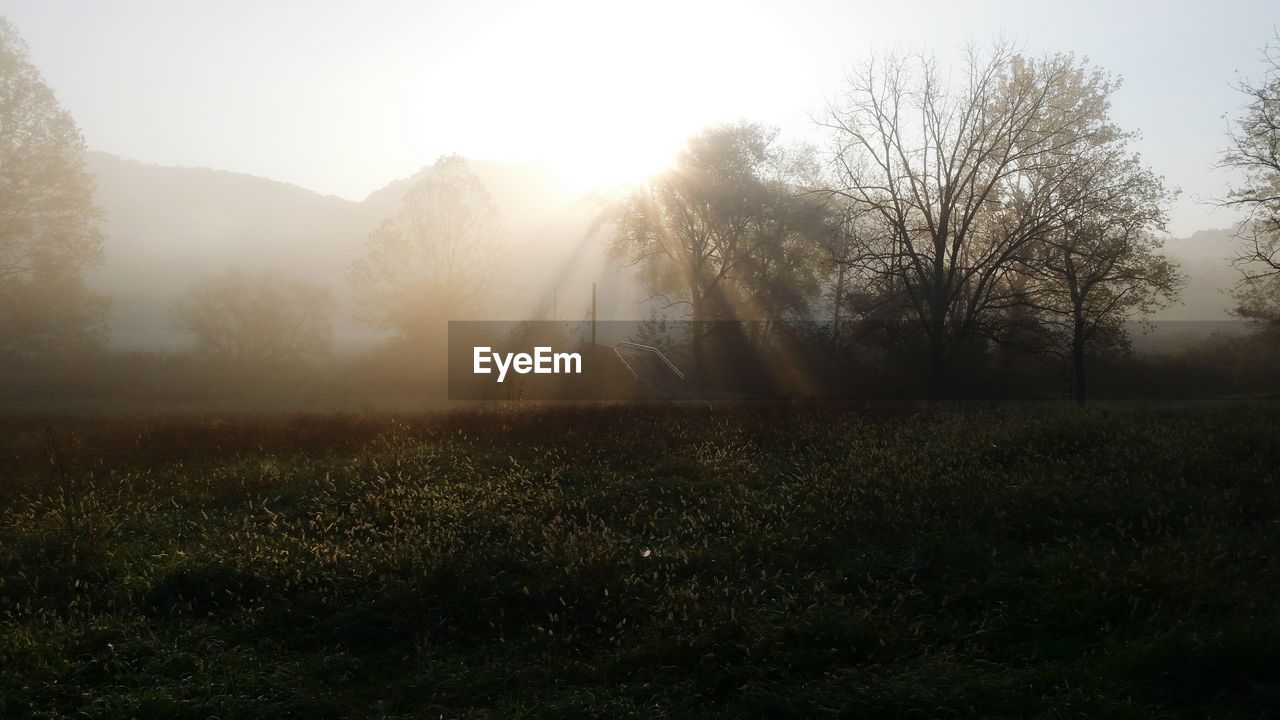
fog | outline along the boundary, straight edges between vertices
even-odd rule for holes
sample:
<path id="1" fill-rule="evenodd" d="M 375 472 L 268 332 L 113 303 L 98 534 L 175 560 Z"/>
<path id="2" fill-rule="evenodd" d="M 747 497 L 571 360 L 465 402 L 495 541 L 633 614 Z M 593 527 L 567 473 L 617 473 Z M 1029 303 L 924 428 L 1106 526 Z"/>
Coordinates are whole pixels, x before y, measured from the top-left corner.
<path id="1" fill-rule="evenodd" d="M 123 350 L 179 349 L 188 341 L 173 325 L 172 307 L 193 284 L 207 275 L 236 268 L 280 270 L 335 290 L 339 303 L 333 318 L 335 349 L 352 352 L 386 337 L 354 319 L 347 270 L 363 251 L 365 239 L 382 220 L 394 214 L 411 177 L 395 179 L 357 202 L 250 175 L 199 168 L 162 167 L 91 151 L 87 161 L 97 181 L 95 200 L 104 209 L 108 251 L 104 263 L 88 274 L 93 288 L 111 298 L 110 343 Z M 503 320 L 529 318 L 556 305 L 560 319 L 583 320 L 589 309 L 592 281 L 598 284 L 598 315 L 603 320 L 642 321 L 655 306 L 627 271 L 608 261 L 605 245 L 590 229 L 599 205 L 591 194 L 576 192 L 541 165 L 483 162 L 474 164 L 511 231 L 508 261 L 510 269 L 491 317 Z M 1230 229 L 1204 229 L 1186 237 L 1170 237 L 1166 246 L 1190 277 L 1180 303 L 1153 314 L 1153 319 L 1167 321 L 1232 321 L 1229 291 L 1240 279 L 1227 257 L 1236 245 Z"/>
<path id="2" fill-rule="evenodd" d="M 1280 40 L 1275 1 L 842 0 L 374 0 L 0 2 L 0 717 L 479 718 L 1276 718 L 1280 667 Z"/>
<path id="3" fill-rule="evenodd" d="M 89 274 L 93 288 L 112 298 L 110 344 L 123 350 L 178 349 L 187 341 L 173 325 L 172 308 L 193 285 L 207 275 L 235 269 L 280 271 L 331 289 L 339 302 L 333 316 L 335 349 L 350 353 L 386 337 L 354 319 L 348 270 L 362 254 L 367 237 L 386 218 L 394 215 L 413 177 L 394 179 L 359 203 L 252 176 L 215 170 L 147 165 L 101 153 L 89 153 L 89 166 L 97 181 L 96 201 L 104 210 L 108 249 L 104 263 Z M 510 236 L 502 260 L 510 265 L 491 311 L 495 319 L 523 318 L 557 294 L 566 316 L 578 320 L 588 309 L 592 281 L 601 281 L 599 312 L 602 318 L 629 319 L 637 313 L 637 289 L 627 276 L 606 263 L 603 244 L 588 237 L 595 207 L 590 198 L 567 188 L 545 169 L 533 165 L 473 164 L 497 204 Z"/>
<path id="4" fill-rule="evenodd" d="M 13 81 L 5 124 L 11 229 L 5 230 L 7 395 L 18 408 L 119 402 L 186 406 L 230 398 L 270 406 L 288 376 L 288 404 L 314 406 L 442 401 L 448 320 L 619 322 L 689 363 L 702 381 L 751 354 L 772 380 L 747 396 L 858 394 L 845 379 L 869 352 L 886 368 L 915 367 L 935 395 L 947 375 L 973 387 L 1015 386 L 1009 363 L 1028 366 L 1023 384 L 1050 398 L 1062 394 L 1064 366 L 1082 383 L 1085 357 L 1115 371 L 1113 389 L 1157 362 L 1169 388 L 1203 376 L 1207 387 L 1241 389 L 1270 374 L 1249 364 L 1274 330 L 1273 234 L 1239 189 L 1255 181 L 1234 131 L 1251 111 L 1249 88 L 1275 83 L 1262 4 L 1244 3 L 1209 15 L 1190 5 L 1058 10 L 992 2 L 966 13 L 923 5 L 655 5 L 642 11 L 582 3 L 455 8 L 389 3 L 364 14 L 322 4 L 245 5 L 208 13 L 166 6 L 0 5 L 8 21 L 4 70 Z M 996 95 L 1034 102 L 1027 129 L 996 140 L 959 122 L 970 112 L 1004 128 Z M 1097 261 L 1101 299 L 1076 295 L 1080 262 Z M 731 323 L 725 345 L 704 357 L 702 323 Z M 911 109 L 910 121 L 881 113 L 884 96 Z M 1107 16 L 1107 32 L 1082 30 L 1083 17 Z M 1008 146 L 1019 149 L 1004 165 L 983 159 Z M 932 165 L 950 152 L 956 176 Z M 990 177 L 985 189 L 957 178 Z"/>

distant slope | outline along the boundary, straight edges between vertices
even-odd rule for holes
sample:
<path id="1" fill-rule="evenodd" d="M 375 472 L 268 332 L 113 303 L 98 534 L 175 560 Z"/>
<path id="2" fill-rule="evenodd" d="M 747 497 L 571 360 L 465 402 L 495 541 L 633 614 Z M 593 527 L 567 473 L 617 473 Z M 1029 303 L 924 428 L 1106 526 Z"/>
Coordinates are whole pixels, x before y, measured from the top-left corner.
<path id="1" fill-rule="evenodd" d="M 174 306 L 192 286 L 207 275 L 231 268 L 279 270 L 330 288 L 340 303 L 334 319 L 337 345 L 348 348 L 367 346 L 383 335 L 354 321 L 347 270 L 364 252 L 368 234 L 398 209 L 402 198 L 418 175 L 392 181 L 360 202 L 324 195 L 288 184 L 249 175 L 201 168 L 159 167 L 91 151 L 87 163 L 97 179 L 97 203 L 105 210 L 105 263 L 90 274 L 93 285 L 112 300 L 111 337 L 116 347 L 143 349 L 178 347 L 187 340 L 173 330 Z M 626 271 L 608 265 L 602 239 L 588 234 L 599 203 L 571 192 L 551 173 L 539 166 L 475 162 L 471 164 L 498 206 L 510 235 L 505 251 L 493 259 L 501 290 L 490 315 L 496 319 L 518 320 L 550 316 L 553 306 L 559 319 L 580 320 L 588 316 L 592 282 L 596 282 L 600 319 L 642 320 L 648 312 L 636 283 Z M 1227 291 L 1239 278 L 1226 259 L 1236 246 L 1228 230 L 1208 230 L 1168 241 L 1167 247 L 1191 278 L 1180 304 L 1154 316 L 1169 330 L 1168 321 L 1227 321 L 1232 303 Z"/>
<path id="2" fill-rule="evenodd" d="M 395 213 L 416 176 L 391 182 L 359 203 L 323 194 L 256 176 L 201 168 L 160 167 L 92 151 L 86 159 L 97 183 L 96 202 L 105 210 L 105 262 L 89 276 L 94 287 L 112 300 L 111 339 L 115 347 L 135 349 L 174 348 L 186 342 L 173 328 L 174 307 L 187 291 L 207 275 L 233 268 L 281 271 L 329 287 L 341 304 L 334 323 L 339 346 L 364 346 L 382 335 L 353 321 L 347 270 L 364 252 L 367 236 L 387 217 Z M 586 237 L 596 205 L 567 191 L 549 172 L 532 166 L 477 162 L 472 165 L 498 205 L 510 234 L 505 253 L 493 260 L 503 279 L 494 317 L 523 319 L 532 316 L 541 301 L 550 309 L 553 296 L 567 318 L 579 319 L 589 305 L 591 280 L 609 280 L 601 293 L 601 315 L 606 318 L 615 306 L 625 313 L 633 308 L 634 288 L 628 285 L 625 300 L 610 300 L 626 284 L 619 275 L 606 271 L 602 243 Z"/>
<path id="3" fill-rule="evenodd" d="M 88 154 L 88 166 L 97 179 L 96 201 L 105 211 L 105 263 L 90 276 L 95 287 L 112 299 L 112 341 L 123 347 L 169 347 L 175 343 L 171 323 L 174 304 L 195 283 L 208 274 L 236 267 L 248 270 L 276 269 L 338 289 L 346 267 L 356 255 L 373 222 L 356 203 L 255 176 L 198 168 L 158 167 L 95 152 Z"/>
<path id="4" fill-rule="evenodd" d="M 1214 335 L 1236 336 L 1252 332 L 1252 327 L 1229 314 L 1235 304 L 1229 293 L 1240 279 L 1240 272 L 1231 265 L 1229 258 L 1239 244 L 1228 229 L 1200 230 L 1187 237 L 1169 239 L 1164 248 L 1179 262 L 1189 281 L 1182 291 L 1180 303 L 1153 314 L 1151 327 L 1143 328 L 1134 322 L 1131 333 L 1134 350 L 1141 353 L 1159 353 L 1173 351 Z"/>
<path id="5" fill-rule="evenodd" d="M 1227 229 L 1201 230 L 1186 238 L 1173 238 L 1166 242 L 1166 250 L 1180 262 L 1189 279 L 1182 293 L 1182 303 L 1159 313 L 1154 317 L 1160 320 L 1195 321 L 1224 321 L 1233 319 L 1228 311 L 1235 305 L 1228 292 L 1238 281 L 1241 275 L 1227 260 L 1237 247 L 1238 242 Z"/>

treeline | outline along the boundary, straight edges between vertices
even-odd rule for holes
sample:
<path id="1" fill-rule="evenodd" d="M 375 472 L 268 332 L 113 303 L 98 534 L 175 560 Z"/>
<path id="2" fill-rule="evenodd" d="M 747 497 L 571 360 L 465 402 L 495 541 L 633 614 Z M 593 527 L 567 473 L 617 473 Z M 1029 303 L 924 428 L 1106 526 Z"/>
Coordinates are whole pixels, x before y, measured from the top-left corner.
<path id="1" fill-rule="evenodd" d="M 1070 54 L 1031 59 L 999 46 L 969 52 L 963 68 L 947 68 L 924 56 L 889 56 L 870 61 L 856 71 L 821 123 L 830 131 L 830 150 L 782 146 L 773 131 L 747 123 L 711 129 L 692 139 L 674 166 L 611 205 L 604 218 L 616 257 L 636 266 L 650 291 L 673 306 L 686 305 L 693 322 L 691 365 L 702 376 L 712 371 L 700 329 L 705 321 L 744 320 L 760 352 L 770 347 L 771 327 L 826 312 L 834 346 L 855 338 L 858 349 L 880 348 L 882 365 L 918 373 L 924 395 L 942 396 L 1009 351 L 1066 359 L 1076 400 L 1085 401 L 1089 364 L 1128 348 L 1130 322 L 1176 302 L 1185 278 L 1161 247 L 1167 206 L 1174 195 L 1131 148 L 1134 133 L 1114 124 L 1108 112 L 1116 81 Z M 1275 217 L 1280 174 L 1273 165 L 1277 140 L 1275 106 L 1280 77 L 1272 66 L 1264 83 L 1251 89 L 1252 102 L 1225 163 L 1252 168 L 1250 188 L 1234 191 L 1229 202 L 1249 205 L 1251 253 L 1239 259 L 1246 276 L 1237 290 L 1240 315 L 1274 325 L 1280 305 Z M 796 344 L 793 332 L 791 358 L 812 355 L 814 342 Z M 1258 346 L 1265 357 L 1269 344 L 1265 326 Z"/>
<path id="2" fill-rule="evenodd" d="M 1096 371 L 1103 392 L 1145 385 L 1115 378 L 1163 378 L 1165 391 L 1197 384 L 1223 393 L 1274 389 L 1279 367 L 1280 289 L 1280 71 L 1273 56 L 1260 81 L 1242 86 L 1249 100 L 1222 163 L 1245 171 L 1246 182 L 1222 201 L 1244 208 L 1237 314 L 1258 327 L 1252 338 L 1213 338 L 1163 361 L 1161 373 L 1127 355 L 1133 322 L 1176 302 L 1185 278 L 1161 245 L 1167 209 L 1174 194 L 1133 150 L 1134 133 L 1112 121 L 1109 104 L 1118 84 L 1109 74 L 1068 53 L 1030 58 L 1005 45 L 972 49 L 958 68 L 922 55 L 879 56 L 858 68 L 819 122 L 830 140 L 824 148 L 784 143 L 775 130 L 749 121 L 708 129 L 691 138 L 671 166 L 625 192 L 605 199 L 593 232 L 663 308 L 650 320 L 690 319 L 686 338 L 652 336 L 682 362 L 693 382 L 712 386 L 737 372 L 769 377 L 768 392 L 862 397 L 882 393 L 935 397 L 972 391 L 1055 396 L 1067 391 L 1082 403 Z M 447 320 L 490 318 L 502 277 L 506 232 L 500 212 L 463 158 L 445 156 L 418 178 L 397 211 L 367 238 L 364 256 L 349 269 L 360 319 L 392 339 L 356 357 L 337 359 L 330 352 L 334 291 L 274 272 L 212 274 L 171 311 L 174 324 L 190 341 L 184 353 L 119 353 L 106 348 L 107 299 L 90 292 L 83 272 L 103 257 L 103 241 L 81 134 L 30 63 L 17 31 L 0 20 L 0 124 L 8 140 L 0 150 L 0 394 L 29 402 L 101 397 L 147 398 L 166 405 L 233 400 L 356 404 L 444 398 Z"/>

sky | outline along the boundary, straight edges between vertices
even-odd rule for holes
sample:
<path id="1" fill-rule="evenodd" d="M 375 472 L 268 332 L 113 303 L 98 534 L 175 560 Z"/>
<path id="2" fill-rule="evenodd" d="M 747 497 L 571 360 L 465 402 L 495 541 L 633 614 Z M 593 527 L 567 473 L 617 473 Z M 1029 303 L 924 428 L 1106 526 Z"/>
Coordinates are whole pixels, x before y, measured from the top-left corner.
<path id="1" fill-rule="evenodd" d="M 1142 135 L 1136 146 L 1153 168 L 1183 192 L 1173 206 L 1169 229 L 1175 236 L 1230 224 L 1233 215 L 1206 202 L 1223 194 L 1229 176 L 1214 167 L 1226 141 L 1229 118 L 1244 102 L 1233 83 L 1261 72 L 1261 51 L 1280 22 L 1275 2 L 981 2 L 694 1 L 403 2 L 182 2 L 0 0 L 0 10 L 27 40 L 32 60 L 79 125 L 90 148 L 153 164 L 207 167 L 264 176 L 355 201 L 449 152 L 478 159 L 545 164 L 579 190 L 637 179 L 667 163 L 686 137 L 706 126 L 743 119 L 779 126 L 784 138 L 821 144 L 826 140 L 813 121 L 840 92 L 849 69 L 873 52 L 923 49 L 946 61 L 968 43 L 1008 39 L 1030 54 L 1071 51 L 1124 79 L 1113 100 L 1113 119 Z"/>

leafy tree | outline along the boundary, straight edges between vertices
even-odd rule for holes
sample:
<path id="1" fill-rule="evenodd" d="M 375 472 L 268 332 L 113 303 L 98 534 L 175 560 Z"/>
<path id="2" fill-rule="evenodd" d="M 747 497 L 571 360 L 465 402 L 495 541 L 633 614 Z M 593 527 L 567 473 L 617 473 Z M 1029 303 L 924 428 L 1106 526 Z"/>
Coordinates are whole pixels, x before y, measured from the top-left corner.
<path id="1" fill-rule="evenodd" d="M 759 341 L 767 341 L 769 328 L 777 321 L 808 315 L 811 303 L 820 294 L 824 270 L 825 248 L 821 241 L 833 234 L 836 221 L 820 197 L 809 192 L 792 173 L 801 171 L 790 166 L 790 153 L 783 151 L 778 159 L 784 164 L 768 177 L 762 191 L 756 219 L 751 230 L 759 240 L 743 260 L 739 269 L 729 277 L 739 298 L 740 318 L 759 321 L 754 326 L 764 326 Z"/>
<path id="2" fill-rule="evenodd" d="M 87 267 L 101 261 L 102 237 L 98 227 L 101 212 L 93 203 L 93 184 L 84 162 L 85 143 L 72 117 L 63 109 L 28 58 L 27 48 L 12 25 L 0 18 L 0 252 L 0 353 L 39 358 L 98 343 L 104 328 L 105 302 L 88 290 L 82 274 Z"/>
<path id="3" fill-rule="evenodd" d="M 804 257 L 814 249 L 806 236 L 816 228 L 816 204 L 807 205 L 787 175 L 792 158 L 776 141 L 777 131 L 754 124 L 742 123 L 709 129 L 690 139 L 673 166 L 608 206 L 598 222 L 612 227 L 611 253 L 639 269 L 641 280 L 653 296 L 667 300 L 669 307 L 684 305 L 690 310 L 695 368 L 702 363 L 703 322 L 718 319 L 745 320 L 772 320 L 804 311 L 817 283 L 814 266 Z"/>
<path id="4" fill-rule="evenodd" d="M 208 279 L 192 291 L 178 307 L 177 325 L 194 338 L 197 350 L 209 357 L 224 361 L 262 364 L 293 363 L 327 350 L 330 340 L 331 295 L 324 288 L 269 272 L 249 273 L 231 271 Z"/>
<path id="5" fill-rule="evenodd" d="M 362 317 L 373 325 L 395 332 L 401 339 L 416 343 L 440 340 L 447 320 L 473 319 L 482 313 L 492 298 L 498 273 L 495 266 L 505 235 L 500 214 L 480 179 L 470 170 L 465 159 L 456 155 L 441 158 L 407 191 L 397 215 L 384 221 L 368 240 L 366 257 L 354 263 L 350 274 L 362 305 Z"/>

